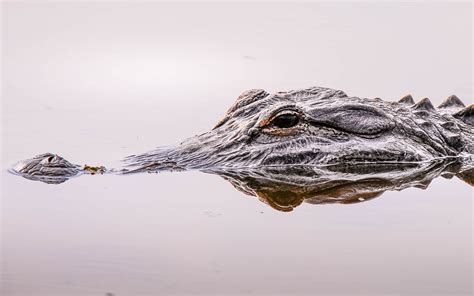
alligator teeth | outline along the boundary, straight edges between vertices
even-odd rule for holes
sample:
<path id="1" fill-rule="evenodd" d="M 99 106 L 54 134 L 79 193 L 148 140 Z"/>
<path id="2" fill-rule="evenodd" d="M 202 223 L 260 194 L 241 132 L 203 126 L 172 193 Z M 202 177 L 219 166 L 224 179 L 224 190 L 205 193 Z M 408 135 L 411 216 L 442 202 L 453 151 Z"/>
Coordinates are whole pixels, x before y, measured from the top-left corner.
<path id="1" fill-rule="evenodd" d="M 455 95 L 451 95 L 442 102 L 438 107 L 439 108 L 443 108 L 460 107 L 465 107 L 464 103 Z"/>
<path id="2" fill-rule="evenodd" d="M 468 106 L 453 114 L 453 116 L 468 124 L 473 125 L 474 125 L 474 104 L 472 104 Z"/>
<path id="3" fill-rule="evenodd" d="M 404 104 L 410 105 L 414 105 L 415 103 L 413 98 L 412 95 L 409 94 L 401 98 L 398 102 Z"/>
<path id="4" fill-rule="evenodd" d="M 428 99 L 430 98 L 424 98 L 414 105 L 411 107 L 416 110 L 421 110 L 431 112 L 435 111 L 435 109 L 430 100 Z"/>

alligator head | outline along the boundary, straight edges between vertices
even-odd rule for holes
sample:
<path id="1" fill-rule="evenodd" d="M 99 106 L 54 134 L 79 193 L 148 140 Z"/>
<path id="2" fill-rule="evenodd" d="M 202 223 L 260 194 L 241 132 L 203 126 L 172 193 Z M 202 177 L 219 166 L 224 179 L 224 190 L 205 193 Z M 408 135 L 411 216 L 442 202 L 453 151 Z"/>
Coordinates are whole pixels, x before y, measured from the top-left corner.
<path id="1" fill-rule="evenodd" d="M 349 97 L 342 91 L 318 87 L 308 89 L 270 94 L 262 90 L 251 90 L 243 93 L 229 110 L 225 116 L 211 131 L 191 138 L 172 148 L 160 149 L 139 155 L 134 155 L 127 158 L 128 172 L 154 171 L 174 169 L 239 168 L 250 168 L 289 165 L 328 165 L 342 163 L 357 163 L 418 162 L 444 157 L 456 156 L 474 153 L 474 140 L 472 128 L 473 106 L 463 108 L 462 102 L 454 96 L 449 97 L 437 110 L 426 98 L 415 105 L 411 96 L 404 97 L 398 102 L 385 102 L 378 98 L 372 99 Z"/>
<path id="2" fill-rule="evenodd" d="M 370 99 L 347 96 L 344 92 L 327 88 L 315 87 L 307 89 L 269 94 L 263 90 L 251 90 L 243 93 L 228 111 L 223 119 L 209 132 L 190 138 L 175 147 L 162 148 L 142 154 L 129 156 L 125 160 L 125 167 L 119 170 L 107 170 L 120 173 L 155 172 L 163 170 L 210 169 L 246 169 L 302 165 L 317 166 L 377 163 L 413 163 L 449 157 L 457 158 L 472 155 L 474 151 L 474 133 L 472 128 L 474 115 L 474 105 L 467 107 L 455 96 L 450 97 L 435 109 L 427 98 L 415 104 L 411 96 L 407 96 L 396 102 L 386 102 L 378 98 Z M 101 167 L 79 167 L 54 154 L 43 154 L 34 158 L 21 162 L 12 171 L 31 179 L 40 179 L 44 177 L 51 183 L 59 183 L 72 176 L 84 173 L 102 173 L 107 171 Z"/>

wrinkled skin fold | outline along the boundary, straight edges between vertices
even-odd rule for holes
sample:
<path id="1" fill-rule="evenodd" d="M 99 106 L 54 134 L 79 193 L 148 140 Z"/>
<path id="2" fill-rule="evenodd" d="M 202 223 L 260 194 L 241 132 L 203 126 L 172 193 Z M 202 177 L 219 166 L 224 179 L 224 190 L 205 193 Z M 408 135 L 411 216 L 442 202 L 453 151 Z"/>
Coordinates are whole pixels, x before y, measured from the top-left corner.
<path id="1" fill-rule="evenodd" d="M 455 96 L 450 96 L 436 109 L 427 98 L 415 103 L 410 95 L 396 102 L 384 101 L 378 98 L 371 99 L 348 96 L 340 90 L 318 87 L 305 89 L 271 94 L 259 89 L 244 92 L 212 130 L 188 139 L 173 147 L 161 148 L 141 154 L 126 157 L 122 168 L 111 169 L 76 165 L 55 154 L 45 153 L 18 163 L 10 171 L 26 178 L 51 183 L 61 183 L 72 177 L 84 174 L 116 173 L 121 174 L 168 171 L 199 170 L 215 173 L 224 177 L 235 185 L 242 176 L 254 176 L 249 172 L 261 172 L 278 169 L 295 171 L 294 167 L 308 167 L 320 172 L 311 179 L 323 180 L 331 170 L 326 168 L 354 166 L 376 169 L 383 167 L 404 167 L 454 159 L 459 165 L 458 174 L 469 172 L 474 151 L 474 105 L 466 106 Z M 377 185 L 372 181 L 365 180 L 355 191 L 364 193 L 368 199 L 377 192 L 399 189 L 390 185 Z M 271 200 L 271 190 L 253 190 L 254 194 L 264 199 Z M 339 186 L 332 194 L 347 196 L 346 191 Z M 287 190 L 285 194 L 302 200 L 294 191 Z M 380 190 L 369 189 L 378 186 Z M 232 177 L 232 172 L 240 172 Z"/>

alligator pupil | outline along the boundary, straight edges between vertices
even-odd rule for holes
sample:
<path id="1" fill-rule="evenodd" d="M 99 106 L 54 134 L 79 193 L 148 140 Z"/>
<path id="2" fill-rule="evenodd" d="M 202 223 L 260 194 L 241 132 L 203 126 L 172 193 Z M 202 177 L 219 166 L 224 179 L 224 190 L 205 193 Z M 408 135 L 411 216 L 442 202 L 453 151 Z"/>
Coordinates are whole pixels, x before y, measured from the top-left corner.
<path id="1" fill-rule="evenodd" d="M 293 114 L 284 114 L 277 117 L 273 120 L 273 125 L 279 128 L 289 128 L 294 126 L 298 124 L 299 120 L 298 116 Z"/>

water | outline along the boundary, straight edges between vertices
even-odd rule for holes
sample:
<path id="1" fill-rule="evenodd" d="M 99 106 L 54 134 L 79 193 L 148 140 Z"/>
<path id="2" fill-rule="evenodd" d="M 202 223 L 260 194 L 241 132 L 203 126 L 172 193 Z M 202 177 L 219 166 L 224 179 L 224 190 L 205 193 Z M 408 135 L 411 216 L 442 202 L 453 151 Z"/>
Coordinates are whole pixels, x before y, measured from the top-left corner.
<path id="1" fill-rule="evenodd" d="M 56 186 L 30 181 L 5 172 L 14 162 L 45 152 L 55 152 L 75 163 L 112 166 L 125 155 L 147 151 L 159 145 L 172 144 L 211 128 L 243 90 L 256 87 L 274 91 L 320 85 L 343 89 L 347 94 L 395 100 L 411 91 L 417 99 L 428 95 L 436 105 L 453 92 L 463 99 L 472 98 L 471 5 L 425 4 L 358 4 L 253 5 L 75 4 L 7 4 L 3 4 L 2 180 L 1 295 L 113 295 L 202 294 L 346 294 L 447 295 L 472 293 L 472 187 L 457 178 L 436 178 L 427 189 L 410 188 L 402 191 L 387 191 L 378 198 L 350 205 L 315 205 L 304 203 L 288 213 L 277 211 L 255 198 L 243 194 L 218 175 L 193 172 L 129 175 L 82 176 Z"/>

